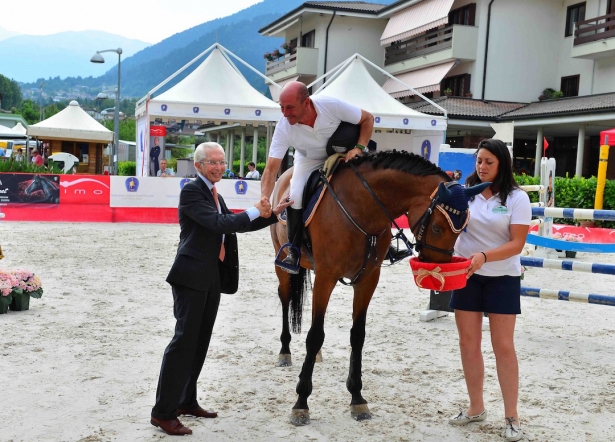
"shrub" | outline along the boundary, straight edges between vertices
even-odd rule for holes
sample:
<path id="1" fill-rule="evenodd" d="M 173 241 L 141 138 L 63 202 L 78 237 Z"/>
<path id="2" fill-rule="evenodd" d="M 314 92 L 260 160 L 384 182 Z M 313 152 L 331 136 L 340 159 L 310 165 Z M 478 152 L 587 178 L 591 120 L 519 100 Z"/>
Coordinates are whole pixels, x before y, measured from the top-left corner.
<path id="1" fill-rule="evenodd" d="M 118 174 L 121 176 L 135 176 L 136 174 L 136 162 L 132 161 L 123 161 L 118 163 Z"/>

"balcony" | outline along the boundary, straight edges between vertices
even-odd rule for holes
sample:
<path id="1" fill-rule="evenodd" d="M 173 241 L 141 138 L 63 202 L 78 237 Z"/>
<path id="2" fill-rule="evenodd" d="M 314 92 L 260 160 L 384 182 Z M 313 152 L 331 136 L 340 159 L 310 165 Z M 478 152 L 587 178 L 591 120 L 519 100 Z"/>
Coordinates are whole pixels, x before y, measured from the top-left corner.
<path id="1" fill-rule="evenodd" d="M 385 71 L 394 74 L 453 60 L 468 61 L 476 60 L 478 37 L 478 27 L 463 25 L 451 25 L 444 28 L 431 31 L 390 46 L 385 49 Z"/>
<path id="2" fill-rule="evenodd" d="M 611 57 L 615 57 L 615 13 L 577 22 L 576 24 L 571 55 L 574 58 L 592 59 L 593 60 Z"/>
<path id="3" fill-rule="evenodd" d="M 298 47 L 295 52 L 288 54 L 281 58 L 271 61 L 267 61 L 265 74 L 276 82 L 294 76 L 314 76 L 317 74 L 318 56 L 318 49 L 302 47 Z"/>

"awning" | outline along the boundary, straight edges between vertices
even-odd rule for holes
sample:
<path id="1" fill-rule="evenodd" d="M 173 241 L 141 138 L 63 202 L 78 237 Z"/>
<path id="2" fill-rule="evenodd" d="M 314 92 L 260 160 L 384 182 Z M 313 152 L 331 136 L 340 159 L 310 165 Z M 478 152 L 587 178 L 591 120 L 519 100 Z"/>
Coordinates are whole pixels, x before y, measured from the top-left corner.
<path id="1" fill-rule="evenodd" d="M 451 61 L 442 64 L 429 67 L 414 71 L 403 73 L 395 76 L 396 78 L 410 86 L 418 92 L 423 93 L 439 91 L 441 81 L 457 62 Z M 414 93 L 398 82 L 388 78 L 382 88 L 394 98 L 399 98 L 414 95 Z"/>
<path id="2" fill-rule="evenodd" d="M 403 10 L 391 16 L 381 37 L 381 45 L 386 45 L 399 40 L 403 40 L 422 33 L 426 31 L 448 23 L 448 15 L 455 0 L 426 0 Z"/>

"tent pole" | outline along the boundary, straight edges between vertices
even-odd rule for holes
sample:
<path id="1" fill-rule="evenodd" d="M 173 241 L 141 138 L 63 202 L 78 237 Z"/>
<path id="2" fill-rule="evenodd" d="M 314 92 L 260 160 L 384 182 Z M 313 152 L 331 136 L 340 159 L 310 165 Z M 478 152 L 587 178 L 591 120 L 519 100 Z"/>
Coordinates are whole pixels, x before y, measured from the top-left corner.
<path id="1" fill-rule="evenodd" d="M 267 125 L 266 144 L 266 155 L 267 159 L 269 155 L 269 151 L 272 137 L 272 126 L 271 122 L 268 122 Z"/>
<path id="2" fill-rule="evenodd" d="M 231 144 L 231 130 L 229 129 L 226 134 L 225 156 L 228 162 L 229 155 L 229 152 Z"/>
<path id="3" fill-rule="evenodd" d="M 239 176 L 243 178 L 244 176 L 245 151 L 246 149 L 246 128 L 245 126 L 241 128 L 241 148 L 240 159 L 239 172 Z"/>
<path id="4" fill-rule="evenodd" d="M 257 123 L 254 127 L 253 134 L 253 145 L 252 160 L 256 165 L 257 163 L 258 141 L 258 125 Z"/>
<path id="5" fill-rule="evenodd" d="M 231 171 L 233 170 L 234 150 L 235 135 L 235 131 L 233 128 L 231 131 L 229 154 L 228 163 L 229 163 L 228 167 Z"/>
<path id="6" fill-rule="evenodd" d="M 219 50 L 220 49 L 222 53 L 227 53 L 233 56 L 236 60 L 240 62 L 248 68 L 264 79 L 266 83 L 270 83 L 281 89 L 282 87 L 271 79 L 260 72 L 233 53 L 226 48 L 221 45 L 217 44 Z"/>

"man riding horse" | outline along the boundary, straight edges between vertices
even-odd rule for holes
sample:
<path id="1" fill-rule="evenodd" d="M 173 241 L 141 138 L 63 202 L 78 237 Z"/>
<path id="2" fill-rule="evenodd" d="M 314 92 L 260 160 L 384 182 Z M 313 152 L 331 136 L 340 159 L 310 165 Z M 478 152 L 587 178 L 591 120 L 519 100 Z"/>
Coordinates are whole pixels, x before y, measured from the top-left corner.
<path id="1" fill-rule="evenodd" d="M 289 198 L 295 202 L 287 209 L 287 232 L 289 241 L 292 245 L 288 248 L 286 258 L 280 263 L 276 263 L 290 273 L 296 274 L 299 268 L 300 252 L 303 233 L 303 190 L 311 173 L 322 167 L 328 156 L 326 147 L 329 140 L 342 121 L 358 125 L 360 129 L 357 145 L 346 153 L 346 162 L 362 153 L 369 141 L 373 130 L 374 117 L 370 113 L 355 106 L 335 98 L 321 95 L 310 97 L 307 87 L 302 82 L 294 81 L 285 85 L 281 91 L 279 101 L 283 115 L 276 126 L 266 167 L 263 174 L 261 183 L 262 197 L 269 199 L 273 190 L 277 173 L 283 158 L 290 146 L 295 147 L 293 175 L 290 184 Z"/>

